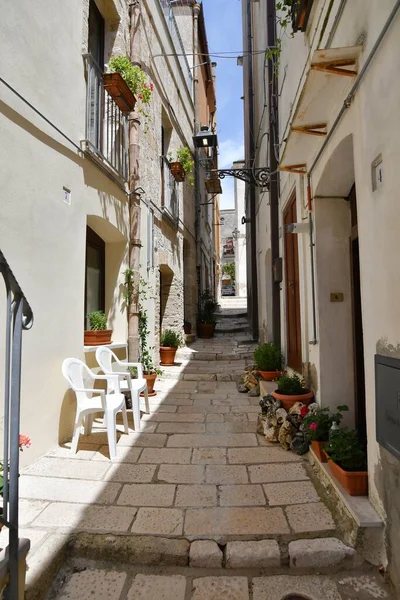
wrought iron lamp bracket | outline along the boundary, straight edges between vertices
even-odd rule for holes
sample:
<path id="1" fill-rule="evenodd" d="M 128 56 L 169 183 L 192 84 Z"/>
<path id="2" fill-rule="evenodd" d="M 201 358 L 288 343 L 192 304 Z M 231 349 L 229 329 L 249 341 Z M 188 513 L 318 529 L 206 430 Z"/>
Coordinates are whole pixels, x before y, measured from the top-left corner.
<path id="1" fill-rule="evenodd" d="M 220 180 L 228 176 L 231 176 L 246 182 L 257 187 L 269 189 L 270 175 L 270 168 L 266 167 L 262 168 L 257 168 L 253 169 L 249 168 L 235 169 L 219 169 L 217 170 L 213 169 L 210 171 L 211 175 L 216 174 Z"/>

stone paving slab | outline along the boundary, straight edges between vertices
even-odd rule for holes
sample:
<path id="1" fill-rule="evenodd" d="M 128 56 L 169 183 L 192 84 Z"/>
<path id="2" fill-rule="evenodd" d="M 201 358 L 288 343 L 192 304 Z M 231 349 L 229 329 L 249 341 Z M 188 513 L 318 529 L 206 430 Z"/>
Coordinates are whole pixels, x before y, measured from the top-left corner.
<path id="1" fill-rule="evenodd" d="M 299 482 L 290 482 L 266 484 L 263 487 L 270 506 L 281 505 L 304 504 L 319 502 L 320 499 L 311 481 L 303 481 Z"/>
<path id="2" fill-rule="evenodd" d="M 127 600 L 185 600 L 186 584 L 186 578 L 180 575 L 170 576 L 144 575 L 136 575 L 127 595 Z"/>
<path id="3" fill-rule="evenodd" d="M 44 457 L 23 470 L 22 474 L 31 475 L 67 478 L 89 480 L 98 480 L 102 479 L 110 467 L 110 463 L 104 463 L 87 460 L 79 460 Z"/>
<path id="4" fill-rule="evenodd" d="M 283 467 L 279 464 L 270 464 L 266 465 L 248 466 L 251 483 L 262 483 L 281 482 L 305 480 L 309 479 L 307 474 L 302 464 L 287 464 Z"/>
<path id="5" fill-rule="evenodd" d="M 335 524 L 331 514 L 327 507 L 321 502 L 318 503 L 304 504 L 289 506 L 286 507 L 285 511 L 290 525 L 295 533 L 302 533 L 324 531 L 331 531 L 335 530 Z"/>
<path id="6" fill-rule="evenodd" d="M 248 484 L 248 477 L 246 467 L 233 465 L 207 465 L 206 470 L 206 482 L 213 484 Z"/>
<path id="7" fill-rule="evenodd" d="M 294 576 L 280 575 L 282 576 L 254 578 L 252 583 L 253 595 L 253 600 L 279 600 L 291 594 L 298 596 L 300 594 L 313 600 L 342 600 L 337 590 L 335 583 L 326 577 L 312 576 L 305 576 L 299 577 Z"/>
<path id="8" fill-rule="evenodd" d="M 157 432 L 160 433 L 175 434 L 173 433 L 192 434 L 190 433 L 197 434 L 206 433 L 206 428 L 205 424 L 201 423 L 181 423 L 160 423 L 157 428 Z"/>
<path id="9" fill-rule="evenodd" d="M 88 504 L 92 503 L 101 504 L 112 504 L 115 500 L 121 488 L 119 484 L 115 483 L 75 480 L 55 479 L 25 475 L 20 477 L 19 489 L 21 498 L 27 498 L 40 500 L 72 502 L 83 503 Z"/>
<path id="10" fill-rule="evenodd" d="M 139 460 L 139 464 L 143 463 L 154 464 L 190 464 L 191 461 L 192 449 L 182 449 L 160 448 L 162 449 L 144 448 Z"/>
<path id="11" fill-rule="evenodd" d="M 175 508 L 139 508 L 135 521 L 131 529 L 132 533 L 162 535 L 168 535 L 181 536 L 183 532 L 184 512 Z"/>
<path id="12" fill-rule="evenodd" d="M 137 509 L 113 506 L 104 507 L 100 506 L 65 503 L 54 503 L 47 506 L 33 522 L 34 527 L 68 529 L 73 529 L 77 531 L 127 532 L 135 516 Z"/>
<path id="13" fill-rule="evenodd" d="M 158 472 L 158 481 L 165 481 L 169 483 L 179 483 L 196 484 L 203 483 L 205 478 L 205 467 L 201 465 L 161 465 Z"/>
<path id="14" fill-rule="evenodd" d="M 220 495 L 220 506 L 266 506 L 266 499 L 261 485 L 225 485 L 219 487 Z"/>
<path id="15" fill-rule="evenodd" d="M 127 577 L 127 573 L 114 571 L 95 569 L 97 570 L 87 570 L 72 574 L 69 579 L 62 588 L 58 597 L 61 600 L 90 600 L 95 598 L 97 600 L 119 600 Z"/>
<path id="16" fill-rule="evenodd" d="M 142 465 L 120 464 L 112 465 L 107 473 L 106 477 L 107 481 L 111 481 L 124 483 L 133 482 L 140 482 L 142 483 L 151 482 L 154 477 L 156 469 L 156 465 Z"/>
<path id="17" fill-rule="evenodd" d="M 167 444 L 168 447 L 241 447 L 256 446 L 258 445 L 257 438 L 254 434 L 226 434 L 218 435 L 214 434 L 198 435 L 181 435 L 177 434 L 169 437 Z"/>
<path id="18" fill-rule="evenodd" d="M 248 581 L 246 577 L 204 577 L 193 581 L 193 589 L 192 600 L 249 600 L 249 596 Z"/>
<path id="19" fill-rule="evenodd" d="M 142 452 L 142 448 L 133 447 L 125 446 L 117 446 L 117 456 L 114 462 L 133 463 L 137 462 Z M 98 451 L 93 454 L 92 461 L 104 461 L 110 464 L 110 460 L 109 449 L 108 444 L 100 447 Z"/>
<path id="20" fill-rule="evenodd" d="M 192 456 L 192 464 L 226 464 L 227 460 L 226 455 L 226 448 L 194 448 Z"/>
<path id="21" fill-rule="evenodd" d="M 187 535 L 206 535 L 214 537 L 225 535 L 276 535 L 289 533 L 289 528 L 283 512 L 281 508 L 268 508 L 254 507 L 250 510 L 247 508 L 214 508 L 192 509 L 187 510 L 186 515 L 184 533 Z"/>
<path id="22" fill-rule="evenodd" d="M 251 448 L 231 449 L 228 450 L 228 462 L 231 464 L 244 464 L 269 463 L 300 462 L 302 458 L 291 452 L 287 452 L 281 448 L 270 446 L 268 447 Z"/>
<path id="23" fill-rule="evenodd" d="M 161 484 L 130 484 L 124 485 L 121 493 L 118 498 L 117 505 L 149 507 L 168 507 L 173 505 L 175 493 L 175 485 Z"/>
<path id="24" fill-rule="evenodd" d="M 217 505 L 217 486 L 209 485 L 201 484 L 203 485 L 178 485 L 176 494 L 175 505 L 181 507 L 211 507 Z"/>

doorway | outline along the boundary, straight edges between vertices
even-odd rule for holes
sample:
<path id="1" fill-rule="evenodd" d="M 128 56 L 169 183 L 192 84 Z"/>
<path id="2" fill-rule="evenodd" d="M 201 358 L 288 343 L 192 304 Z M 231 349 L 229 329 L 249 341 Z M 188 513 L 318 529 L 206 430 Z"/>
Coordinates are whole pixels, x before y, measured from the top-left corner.
<path id="1" fill-rule="evenodd" d="M 348 199 L 350 207 L 351 217 L 351 233 L 350 246 L 351 268 L 352 303 L 353 325 L 353 343 L 355 410 L 355 425 L 360 437 L 364 442 L 366 439 L 366 420 L 365 387 L 364 352 L 362 311 L 361 302 L 360 268 L 358 226 L 357 207 L 356 188 L 354 183 L 351 189 Z"/>
<path id="2" fill-rule="evenodd" d="M 300 315 L 300 298 L 299 275 L 298 242 L 297 235 L 286 232 L 286 226 L 297 221 L 296 196 L 294 192 L 283 215 L 285 233 L 284 234 L 285 256 L 286 309 L 287 341 L 287 365 L 302 374 L 301 328 Z"/>

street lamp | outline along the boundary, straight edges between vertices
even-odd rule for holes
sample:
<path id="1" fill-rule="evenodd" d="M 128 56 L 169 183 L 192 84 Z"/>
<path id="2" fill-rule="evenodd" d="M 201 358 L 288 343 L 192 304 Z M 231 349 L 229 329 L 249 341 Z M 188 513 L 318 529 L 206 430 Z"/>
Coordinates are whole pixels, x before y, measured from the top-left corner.
<path id="1" fill-rule="evenodd" d="M 235 240 L 237 240 L 240 234 L 240 232 L 237 228 L 237 227 L 232 231 L 232 235 Z"/>
<path id="2" fill-rule="evenodd" d="M 218 142 L 217 136 L 214 132 L 210 131 L 208 127 L 202 126 L 200 131 L 193 137 L 193 141 L 195 148 L 204 149 L 217 148 Z"/>

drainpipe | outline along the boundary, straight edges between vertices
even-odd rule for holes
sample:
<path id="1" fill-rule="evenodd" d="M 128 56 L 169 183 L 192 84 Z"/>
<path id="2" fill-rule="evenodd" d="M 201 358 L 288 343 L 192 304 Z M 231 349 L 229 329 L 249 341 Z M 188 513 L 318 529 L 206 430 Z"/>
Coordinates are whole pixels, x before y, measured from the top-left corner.
<path id="1" fill-rule="evenodd" d="M 134 273 L 133 297 L 128 309 L 128 361 L 135 362 L 139 357 L 139 315 L 138 311 L 139 297 L 139 285 L 140 277 L 139 273 L 141 240 L 140 239 L 140 223 L 141 219 L 140 196 L 135 190 L 139 188 L 140 176 L 139 172 L 140 156 L 140 147 L 139 143 L 140 127 L 139 113 L 136 108 L 129 116 L 129 216 L 129 267 Z M 130 17 L 130 38 L 131 42 L 130 53 L 131 62 L 135 65 L 141 66 L 140 55 L 141 29 L 141 13 L 139 0 L 132 0 L 129 5 Z"/>
<path id="2" fill-rule="evenodd" d="M 257 274 L 257 256 L 256 223 L 256 200 L 255 185 L 249 185 L 249 200 L 250 208 L 249 212 L 250 222 L 250 242 L 251 264 L 251 288 L 252 290 L 250 310 L 251 314 L 251 325 L 253 338 L 258 340 L 259 335 L 258 318 L 258 297 Z M 254 109 L 253 67 L 252 46 L 252 11 L 251 0 L 247 0 L 247 42 L 248 80 L 248 101 L 249 113 L 248 118 L 249 134 L 249 160 L 251 165 L 254 165 L 255 153 Z"/>
<path id="3" fill-rule="evenodd" d="M 274 343 L 280 346 L 281 342 L 281 317 L 280 294 L 280 282 L 275 280 L 275 266 L 279 259 L 279 192 L 278 163 L 276 156 L 275 144 L 279 139 L 279 130 L 277 93 L 278 87 L 277 74 L 272 60 L 268 59 L 268 82 L 272 82 L 268 86 L 269 130 L 269 144 L 270 168 L 272 175 L 270 181 L 270 205 L 271 237 L 272 299 L 272 331 Z M 267 41 L 269 47 L 275 47 L 276 43 L 276 15 L 275 0 L 267 0 Z"/>
<path id="4" fill-rule="evenodd" d="M 196 213 L 195 223 L 196 243 L 196 265 L 198 292 L 198 311 L 200 307 L 200 295 L 202 291 L 201 276 L 201 203 L 200 180 L 200 172 L 199 151 L 196 147 L 195 152 L 195 191 Z M 193 92 L 194 114 L 194 134 L 196 135 L 200 129 L 199 116 L 199 82 L 197 73 L 197 69 L 193 69 Z M 201 5 L 196 2 L 193 7 L 193 62 L 195 65 L 198 60 L 198 23 Z"/>
<path id="5" fill-rule="evenodd" d="M 308 209 L 309 213 L 309 233 L 311 256 L 310 262 L 312 278 L 312 301 L 313 323 L 313 339 L 310 344 L 317 344 L 316 318 L 316 311 L 314 261 L 313 225 L 312 214 L 312 202 L 311 179 L 311 175 L 322 155 L 333 134 L 347 109 L 351 106 L 355 94 L 367 70 L 382 42 L 400 7 L 400 0 L 397 0 L 390 14 L 366 60 L 343 104 L 343 105 L 337 116 L 307 174 Z"/>

